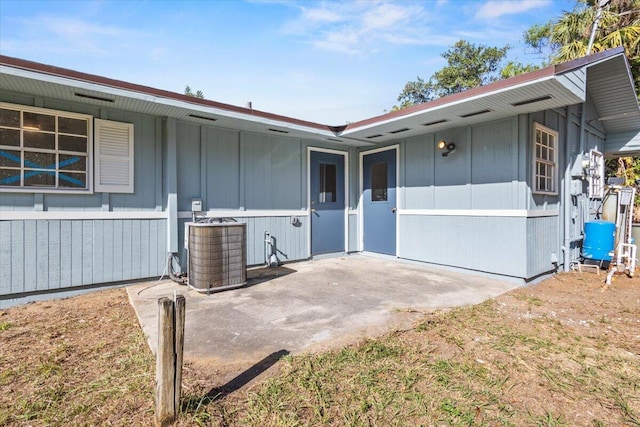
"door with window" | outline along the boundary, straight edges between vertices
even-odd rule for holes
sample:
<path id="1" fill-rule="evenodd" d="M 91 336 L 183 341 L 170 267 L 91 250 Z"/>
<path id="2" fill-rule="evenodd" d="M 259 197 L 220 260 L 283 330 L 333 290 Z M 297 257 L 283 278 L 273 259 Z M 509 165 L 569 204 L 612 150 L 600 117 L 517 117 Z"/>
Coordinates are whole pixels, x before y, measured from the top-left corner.
<path id="1" fill-rule="evenodd" d="M 345 251 L 345 155 L 332 152 L 316 151 L 310 151 L 310 205 L 311 227 L 311 255 L 319 254 Z"/>
<path id="2" fill-rule="evenodd" d="M 392 255 L 396 255 L 396 152 L 396 148 L 363 155 L 363 239 L 365 251 Z"/>

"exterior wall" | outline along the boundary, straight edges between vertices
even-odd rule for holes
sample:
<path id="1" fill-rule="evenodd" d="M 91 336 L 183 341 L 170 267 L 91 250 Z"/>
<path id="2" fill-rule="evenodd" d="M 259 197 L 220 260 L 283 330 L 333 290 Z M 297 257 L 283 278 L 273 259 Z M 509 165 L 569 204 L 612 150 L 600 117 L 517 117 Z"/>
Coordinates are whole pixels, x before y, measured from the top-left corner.
<path id="1" fill-rule="evenodd" d="M 530 184 L 532 179 L 532 141 L 533 123 L 538 122 L 559 132 L 559 148 L 564 147 L 566 128 L 563 116 L 553 110 L 434 133 L 401 141 L 401 201 L 398 218 L 399 224 L 398 257 L 518 278 L 526 280 L 556 269 L 561 243 L 559 207 L 561 192 L 557 195 L 538 195 L 532 193 Z M 456 151 L 446 157 L 442 157 L 435 144 L 441 140 L 456 143 Z M 564 169 L 564 156 L 558 157 L 558 173 Z M 558 188 L 563 187 L 559 179 Z"/>
<path id="2" fill-rule="evenodd" d="M 8 295 L 51 290 L 103 283 L 144 278 L 161 275 L 166 264 L 166 219 L 137 220 L 126 219 L 122 220 L 54 220 L 0 221 L 0 295 Z"/>
<path id="3" fill-rule="evenodd" d="M 401 215 L 400 230 L 401 235 L 399 253 L 400 257 L 414 260 L 520 278 L 527 276 L 526 241 L 526 218 L 473 216 L 439 216 Z"/>
<path id="4" fill-rule="evenodd" d="M 134 194 L 92 193 L 88 194 L 42 193 L 0 193 L 0 296 L 47 291 L 96 284 L 161 276 L 165 267 L 167 256 L 167 221 L 163 212 L 162 118 L 82 104 L 4 92 L 0 92 L 0 101 L 44 108 L 88 114 L 94 117 L 134 124 L 134 173 L 135 179 Z"/>
<path id="5" fill-rule="evenodd" d="M 260 217 L 239 217 L 233 218 L 238 222 L 247 224 L 247 266 L 265 264 L 265 232 L 269 232 L 275 239 L 278 259 L 282 262 L 288 262 L 308 258 L 308 242 L 307 237 L 308 217 L 298 216 L 298 223 L 292 225 L 291 216 L 264 216 Z M 183 270 L 187 268 L 187 252 L 184 248 L 184 224 L 191 221 L 190 219 L 180 219 L 179 235 L 180 243 L 179 254 Z"/>

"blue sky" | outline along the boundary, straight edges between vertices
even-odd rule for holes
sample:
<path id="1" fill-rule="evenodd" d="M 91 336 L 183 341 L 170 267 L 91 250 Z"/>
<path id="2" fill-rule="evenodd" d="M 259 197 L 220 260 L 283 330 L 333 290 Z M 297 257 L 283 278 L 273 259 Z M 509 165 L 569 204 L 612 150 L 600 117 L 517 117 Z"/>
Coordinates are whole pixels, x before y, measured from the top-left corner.
<path id="1" fill-rule="evenodd" d="M 250 100 L 256 109 L 326 124 L 338 125 L 379 115 L 392 107 L 406 82 L 420 76 L 426 79 L 447 63 L 439 55 L 460 39 L 491 46 L 511 45 L 510 58 L 537 64 L 542 59 L 526 51 L 521 41 L 523 32 L 533 24 L 557 18 L 563 10 L 571 10 L 576 2 L 569 0 L 296 1 L 292 0 L 218 1 L 80 1 L 0 0 L 0 53 L 7 55 L 182 93 L 186 85 L 202 90 L 208 99 L 243 106 Z"/>

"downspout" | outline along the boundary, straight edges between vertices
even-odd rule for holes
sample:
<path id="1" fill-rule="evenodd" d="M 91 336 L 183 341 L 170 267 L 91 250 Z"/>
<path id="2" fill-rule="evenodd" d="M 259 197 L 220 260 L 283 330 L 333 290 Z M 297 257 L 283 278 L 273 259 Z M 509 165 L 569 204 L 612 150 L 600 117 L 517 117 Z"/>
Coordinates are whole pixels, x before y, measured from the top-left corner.
<path id="1" fill-rule="evenodd" d="M 571 119 L 569 108 L 567 108 L 567 114 L 565 126 L 565 166 L 563 200 L 564 237 L 562 249 L 563 251 L 563 271 L 567 272 L 570 271 L 571 249 L 570 223 L 571 183 L 572 175 L 571 177 L 570 147 L 569 138 L 568 138 Z"/>

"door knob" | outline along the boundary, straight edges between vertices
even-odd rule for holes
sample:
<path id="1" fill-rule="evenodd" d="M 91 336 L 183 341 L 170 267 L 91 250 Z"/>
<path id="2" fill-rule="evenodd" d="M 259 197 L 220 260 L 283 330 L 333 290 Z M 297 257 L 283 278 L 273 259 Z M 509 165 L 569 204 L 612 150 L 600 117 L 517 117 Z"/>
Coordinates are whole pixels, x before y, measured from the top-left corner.
<path id="1" fill-rule="evenodd" d="M 396 209 L 395 207 L 391 209 L 392 213 L 396 213 L 397 209 L 397 207 Z"/>

